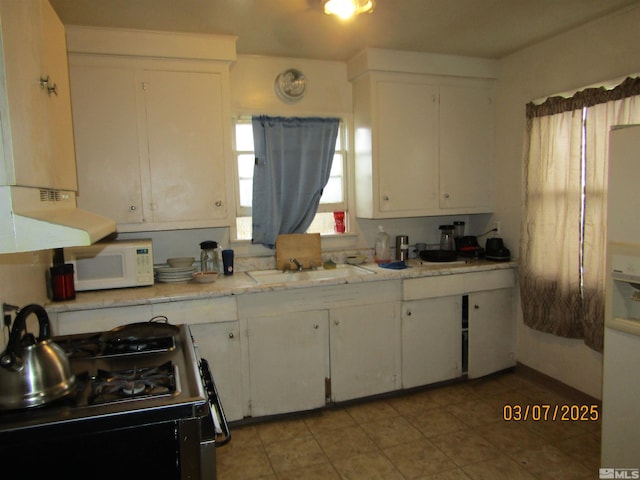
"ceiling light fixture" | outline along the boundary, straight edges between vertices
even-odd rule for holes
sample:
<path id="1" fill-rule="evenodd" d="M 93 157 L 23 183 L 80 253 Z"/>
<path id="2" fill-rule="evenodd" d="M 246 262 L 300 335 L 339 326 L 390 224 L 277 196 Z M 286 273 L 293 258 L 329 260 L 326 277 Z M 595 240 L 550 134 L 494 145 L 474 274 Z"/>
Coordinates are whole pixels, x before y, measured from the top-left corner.
<path id="1" fill-rule="evenodd" d="M 373 11 L 374 5 L 374 0 L 324 0 L 324 12 L 329 15 L 335 15 L 345 20 L 361 13 L 369 13 Z"/>

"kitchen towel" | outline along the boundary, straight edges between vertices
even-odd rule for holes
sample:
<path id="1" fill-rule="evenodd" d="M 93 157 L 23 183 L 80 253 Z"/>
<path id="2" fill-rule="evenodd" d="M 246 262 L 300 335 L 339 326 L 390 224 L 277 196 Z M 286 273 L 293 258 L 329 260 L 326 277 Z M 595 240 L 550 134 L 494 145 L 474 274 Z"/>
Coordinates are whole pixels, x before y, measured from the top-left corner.
<path id="1" fill-rule="evenodd" d="M 383 268 L 399 270 L 401 269 L 410 268 L 406 265 L 405 261 L 399 261 L 395 262 L 379 264 L 379 267 Z"/>

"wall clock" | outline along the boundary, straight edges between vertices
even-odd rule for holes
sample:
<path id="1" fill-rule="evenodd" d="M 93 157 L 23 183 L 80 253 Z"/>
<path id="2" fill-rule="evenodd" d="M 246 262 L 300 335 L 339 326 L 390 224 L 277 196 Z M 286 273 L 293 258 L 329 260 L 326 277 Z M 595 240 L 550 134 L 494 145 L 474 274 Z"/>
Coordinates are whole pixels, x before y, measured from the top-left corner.
<path id="1" fill-rule="evenodd" d="M 299 101 L 304 97 L 307 82 L 306 78 L 302 72 L 296 69 L 287 69 L 278 75 L 275 80 L 274 88 L 277 95 L 281 100 L 287 103 L 294 103 Z"/>

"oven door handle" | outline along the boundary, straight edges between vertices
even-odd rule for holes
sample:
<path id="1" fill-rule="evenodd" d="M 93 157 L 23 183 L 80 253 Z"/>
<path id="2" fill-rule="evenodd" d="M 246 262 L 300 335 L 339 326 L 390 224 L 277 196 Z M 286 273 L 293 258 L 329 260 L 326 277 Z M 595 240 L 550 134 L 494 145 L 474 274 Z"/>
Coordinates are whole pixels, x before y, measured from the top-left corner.
<path id="1" fill-rule="evenodd" d="M 218 423 L 215 419 L 217 415 L 224 438 L 221 440 L 215 439 L 215 447 L 217 448 L 227 444 L 231 439 L 231 434 L 217 389 L 207 360 L 201 357 L 201 367 L 205 382 L 208 396 L 214 418 L 214 423 Z"/>

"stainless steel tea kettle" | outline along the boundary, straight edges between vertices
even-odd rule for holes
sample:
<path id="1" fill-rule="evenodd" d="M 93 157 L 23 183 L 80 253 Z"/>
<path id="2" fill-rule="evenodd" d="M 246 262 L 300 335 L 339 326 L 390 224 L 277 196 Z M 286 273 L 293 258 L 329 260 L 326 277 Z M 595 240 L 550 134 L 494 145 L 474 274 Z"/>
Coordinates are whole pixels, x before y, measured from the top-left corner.
<path id="1" fill-rule="evenodd" d="M 75 377 L 71 372 L 68 359 L 62 348 L 50 339 L 50 323 L 46 310 L 40 305 L 32 304 L 20 309 L 15 319 L 6 349 L 0 357 L 0 410 L 16 409 L 36 406 L 51 402 L 70 393 L 75 385 Z M 31 334 L 26 332 L 26 320 L 31 313 L 36 314 L 39 324 L 39 335 L 37 339 Z"/>

